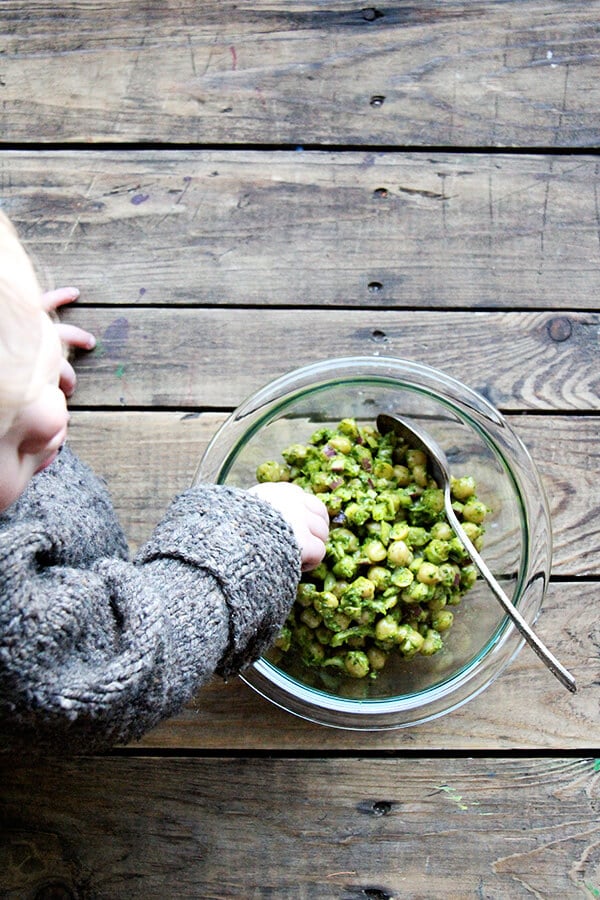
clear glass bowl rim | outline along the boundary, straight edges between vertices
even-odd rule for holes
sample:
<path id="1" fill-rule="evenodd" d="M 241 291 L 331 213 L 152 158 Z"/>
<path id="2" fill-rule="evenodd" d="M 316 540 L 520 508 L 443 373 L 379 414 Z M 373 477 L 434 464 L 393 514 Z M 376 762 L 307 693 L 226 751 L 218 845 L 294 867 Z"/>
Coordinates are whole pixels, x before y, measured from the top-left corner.
<path id="1" fill-rule="evenodd" d="M 392 384 L 430 396 L 476 430 L 494 454 L 499 457 L 512 480 L 522 508 L 526 552 L 515 595 L 519 606 L 528 592 L 535 589 L 538 596 L 522 614 L 533 624 L 543 602 L 551 561 L 551 525 L 547 499 L 537 470 L 527 449 L 501 413 L 481 394 L 446 373 L 421 363 L 390 356 L 325 358 L 293 370 L 266 384 L 244 400 L 220 427 L 207 447 L 193 480 L 223 483 L 243 443 L 267 422 L 277 417 L 282 405 L 286 408 L 308 392 L 345 383 L 366 382 Z M 470 663 L 446 679 L 423 691 L 389 698 L 347 699 L 304 685 L 262 657 L 241 675 L 242 679 L 261 695 L 287 711 L 318 724 L 356 730 L 380 730 L 420 724 L 456 709 L 488 687 L 518 654 L 525 642 L 508 618 L 504 617 L 495 634 Z M 531 547 L 532 530 L 537 536 Z"/>

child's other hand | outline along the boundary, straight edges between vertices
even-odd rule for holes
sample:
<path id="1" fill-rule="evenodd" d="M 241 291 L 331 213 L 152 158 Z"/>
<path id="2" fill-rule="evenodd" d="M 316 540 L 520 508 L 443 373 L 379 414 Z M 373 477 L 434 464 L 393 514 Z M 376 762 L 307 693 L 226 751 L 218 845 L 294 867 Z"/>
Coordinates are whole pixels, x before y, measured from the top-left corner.
<path id="1" fill-rule="evenodd" d="M 96 343 L 94 335 L 76 326 L 57 322 L 56 327 L 61 341 L 67 349 L 74 348 L 89 350 L 93 349 Z M 42 295 L 42 303 L 44 310 L 50 314 L 54 312 L 58 307 L 77 300 L 79 296 L 79 289 L 71 287 L 67 287 L 48 292 Z M 67 358 L 62 361 L 59 385 L 66 397 L 70 397 L 75 390 L 76 378 L 74 370 Z"/>
<path id="2" fill-rule="evenodd" d="M 266 482 L 253 486 L 249 491 L 269 503 L 279 511 L 293 529 L 295 537 L 301 551 L 302 570 L 307 571 L 318 565 L 325 555 L 325 544 L 329 531 L 329 518 L 327 509 L 321 500 L 294 484 L 281 482 L 271 483 Z"/>

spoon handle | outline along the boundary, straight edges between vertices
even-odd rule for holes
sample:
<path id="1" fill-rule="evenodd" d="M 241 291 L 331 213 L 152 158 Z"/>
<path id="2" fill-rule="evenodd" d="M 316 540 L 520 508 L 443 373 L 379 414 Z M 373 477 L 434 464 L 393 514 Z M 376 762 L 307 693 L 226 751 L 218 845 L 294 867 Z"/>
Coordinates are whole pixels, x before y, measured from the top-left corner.
<path id="1" fill-rule="evenodd" d="M 446 511 L 448 520 L 455 532 L 462 545 L 508 615 L 527 642 L 558 680 L 572 693 L 576 693 L 576 684 L 573 677 L 554 656 L 533 631 L 517 609 L 502 589 L 497 581 L 466 534 L 452 508 L 450 494 L 446 491 Z"/>

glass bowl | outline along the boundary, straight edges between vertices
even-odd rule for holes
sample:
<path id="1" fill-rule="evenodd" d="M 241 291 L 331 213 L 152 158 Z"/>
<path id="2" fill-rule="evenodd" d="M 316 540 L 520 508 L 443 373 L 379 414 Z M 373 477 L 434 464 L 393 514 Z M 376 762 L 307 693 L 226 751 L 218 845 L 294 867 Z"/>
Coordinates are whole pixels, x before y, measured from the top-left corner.
<path id="1" fill-rule="evenodd" d="M 256 392 L 236 409 L 211 440 L 193 480 L 248 487 L 256 482 L 256 466 L 269 459 L 281 460 L 280 452 L 292 443 L 305 443 L 316 428 L 336 425 L 343 418 L 352 417 L 364 424 L 374 424 L 379 412 L 392 412 L 413 419 L 432 435 L 446 452 L 453 475 L 471 474 L 476 478 L 478 496 L 492 511 L 487 520 L 482 556 L 530 626 L 534 623 L 543 601 L 551 565 L 551 527 L 547 503 L 537 471 L 524 445 L 501 415 L 486 399 L 455 379 L 425 365 L 390 357 L 358 357 L 323 360 L 288 373 Z M 444 637 L 444 648 L 432 656 L 390 660 L 375 680 L 346 678 L 334 686 L 324 683 L 318 672 L 297 662 L 276 663 L 269 653 L 242 673 L 242 678 L 260 694 L 291 713 L 320 724 L 356 730 L 379 730 L 416 725 L 454 710 L 481 692 L 502 672 L 523 646 L 524 640 L 508 618 L 481 577 L 457 607 L 453 626 Z"/>

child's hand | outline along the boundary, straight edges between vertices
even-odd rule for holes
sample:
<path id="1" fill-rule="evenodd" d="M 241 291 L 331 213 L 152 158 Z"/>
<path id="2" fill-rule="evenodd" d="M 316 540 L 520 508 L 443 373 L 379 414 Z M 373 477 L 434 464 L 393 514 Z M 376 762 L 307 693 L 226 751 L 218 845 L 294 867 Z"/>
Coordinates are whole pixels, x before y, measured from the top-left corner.
<path id="1" fill-rule="evenodd" d="M 325 553 L 325 544 L 329 531 L 329 518 L 327 509 L 321 500 L 294 484 L 282 482 L 272 483 L 265 482 L 254 486 L 249 491 L 276 508 L 291 526 L 300 549 L 303 571 L 310 570 L 320 563 Z"/>
<path id="2" fill-rule="evenodd" d="M 90 333 L 76 326 L 57 322 L 56 326 L 62 343 L 68 350 L 75 347 L 88 350 L 93 349 L 96 343 L 95 337 Z M 66 287 L 42 294 L 42 303 L 45 311 L 51 314 L 60 306 L 75 301 L 79 296 L 78 288 Z M 61 366 L 59 385 L 66 397 L 70 397 L 75 390 L 76 378 L 74 370 L 66 357 Z"/>

